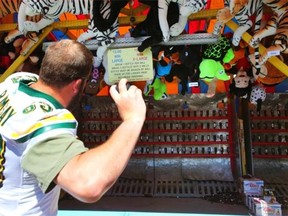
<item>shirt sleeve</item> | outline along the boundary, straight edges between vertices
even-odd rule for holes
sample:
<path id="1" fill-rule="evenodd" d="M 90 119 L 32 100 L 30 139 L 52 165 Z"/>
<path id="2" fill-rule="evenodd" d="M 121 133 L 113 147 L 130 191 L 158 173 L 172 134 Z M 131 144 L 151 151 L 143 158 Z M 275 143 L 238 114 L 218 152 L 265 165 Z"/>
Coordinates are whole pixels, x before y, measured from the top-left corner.
<path id="1" fill-rule="evenodd" d="M 69 161 L 75 156 L 81 154 L 89 149 L 85 147 L 83 142 L 75 137 L 69 134 L 64 134 L 56 137 L 51 137 L 38 143 L 29 149 L 23 157 L 21 163 L 23 169 L 32 174 L 38 179 L 39 185 L 44 193 L 46 192 L 49 186 L 57 175 L 65 165 Z"/>

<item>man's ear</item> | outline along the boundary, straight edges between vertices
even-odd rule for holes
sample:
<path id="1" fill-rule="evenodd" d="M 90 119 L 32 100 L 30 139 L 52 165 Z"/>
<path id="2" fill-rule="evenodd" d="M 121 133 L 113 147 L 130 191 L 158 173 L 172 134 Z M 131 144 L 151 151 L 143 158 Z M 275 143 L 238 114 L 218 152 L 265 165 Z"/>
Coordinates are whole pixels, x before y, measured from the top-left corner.
<path id="1" fill-rule="evenodd" d="M 81 92 L 81 88 L 83 80 L 81 79 L 76 79 L 78 80 L 74 80 L 71 84 L 71 87 L 74 94 L 77 94 L 80 90 Z"/>

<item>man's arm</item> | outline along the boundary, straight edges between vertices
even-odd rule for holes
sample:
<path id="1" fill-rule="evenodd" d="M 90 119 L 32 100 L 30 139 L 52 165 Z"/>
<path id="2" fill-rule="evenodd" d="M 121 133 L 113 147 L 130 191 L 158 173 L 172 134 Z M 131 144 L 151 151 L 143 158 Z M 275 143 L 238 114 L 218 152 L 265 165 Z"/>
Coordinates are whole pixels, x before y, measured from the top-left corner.
<path id="1" fill-rule="evenodd" d="M 116 89 L 115 85 L 111 86 L 110 93 L 118 108 L 119 113 L 123 121 L 106 142 L 99 146 L 77 156 L 67 163 L 55 179 L 55 182 L 66 191 L 76 198 L 84 202 L 94 202 L 100 199 L 105 192 L 114 184 L 125 168 L 129 160 L 142 128 L 146 114 L 146 106 L 142 96 L 142 91 L 135 86 L 131 86 L 127 91 L 126 84 L 127 81 L 123 79 L 119 83 L 119 93 Z"/>

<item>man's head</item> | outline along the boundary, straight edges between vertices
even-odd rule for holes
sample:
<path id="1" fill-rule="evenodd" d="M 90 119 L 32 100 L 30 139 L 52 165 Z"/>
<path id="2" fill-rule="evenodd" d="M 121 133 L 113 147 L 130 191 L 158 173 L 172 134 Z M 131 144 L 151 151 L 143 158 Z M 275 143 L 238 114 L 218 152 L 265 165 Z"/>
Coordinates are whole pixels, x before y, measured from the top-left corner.
<path id="1" fill-rule="evenodd" d="M 40 70 L 39 75 L 39 81 L 49 88 L 54 90 L 52 92 L 58 92 L 58 101 L 60 97 L 65 107 L 74 106 L 79 103 L 79 101 L 83 93 L 86 84 L 92 70 L 93 58 L 92 52 L 88 49 L 82 44 L 76 41 L 72 40 L 61 40 L 61 41 L 54 43 L 48 47 L 45 53 Z"/>
<path id="2" fill-rule="evenodd" d="M 84 79 L 88 78 L 92 70 L 93 56 L 90 50 L 89 50 L 82 44 L 76 41 L 72 40 L 62 40 L 49 46 L 46 51 L 42 63 L 39 75 L 39 79 L 44 83 L 49 86 L 53 87 L 58 88 L 65 86 L 75 80 L 80 79 Z"/>

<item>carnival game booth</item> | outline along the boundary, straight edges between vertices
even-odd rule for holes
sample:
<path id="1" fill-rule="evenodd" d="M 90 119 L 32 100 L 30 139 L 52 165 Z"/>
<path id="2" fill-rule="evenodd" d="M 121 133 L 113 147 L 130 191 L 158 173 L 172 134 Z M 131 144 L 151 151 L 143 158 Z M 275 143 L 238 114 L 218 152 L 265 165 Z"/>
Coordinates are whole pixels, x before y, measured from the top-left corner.
<path id="1" fill-rule="evenodd" d="M 76 113 L 80 123 L 79 134 L 89 148 L 99 145 L 106 140 L 121 120 L 109 95 L 109 87 L 123 77 L 142 89 L 147 106 L 147 118 L 135 149 L 127 167 L 115 185 L 105 196 L 134 197 L 177 197 L 194 198 L 224 197 L 239 191 L 239 177 L 250 178 L 255 177 L 264 181 L 263 186 L 272 190 L 285 210 L 287 187 L 288 123 L 288 93 L 287 40 L 287 31 L 284 24 L 287 19 L 287 6 L 281 1 L 272 6 L 265 0 L 242 5 L 236 1 L 230 1 L 226 4 L 221 0 L 168 1 L 92 1 L 73 3 L 73 1 L 56 1 L 47 6 L 47 1 L 23 5 L 21 1 L 0 0 L 1 64 L 1 82 L 12 73 L 22 70 L 38 73 L 42 58 L 46 48 L 53 42 L 66 38 L 75 39 L 85 44 L 95 55 L 92 74 L 86 89 L 85 99 Z M 32 18 L 29 11 L 42 7 L 47 8 Z M 244 197 L 248 194 L 239 193 L 244 205 L 250 209 Z M 274 27 L 268 31 L 265 25 Z M 26 8 L 19 11 L 21 5 Z"/>

